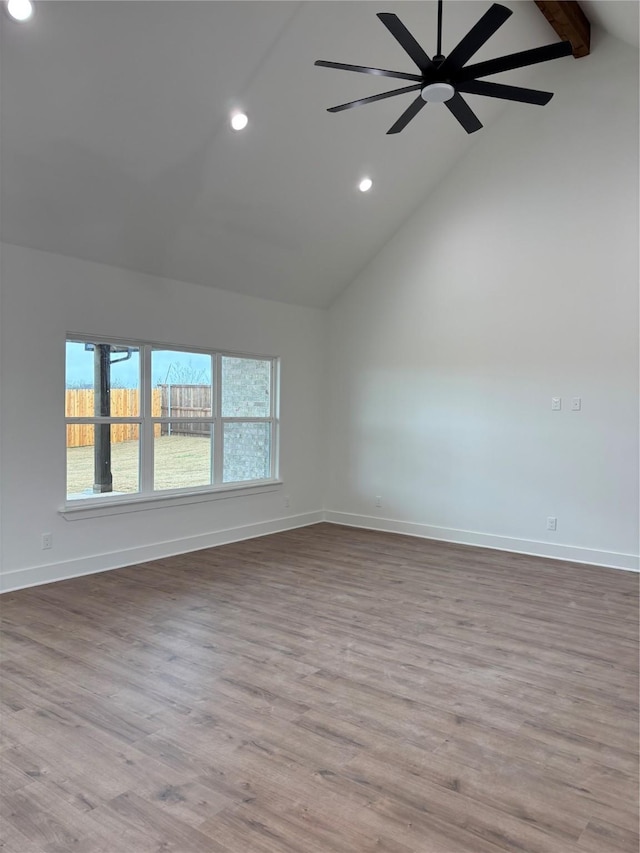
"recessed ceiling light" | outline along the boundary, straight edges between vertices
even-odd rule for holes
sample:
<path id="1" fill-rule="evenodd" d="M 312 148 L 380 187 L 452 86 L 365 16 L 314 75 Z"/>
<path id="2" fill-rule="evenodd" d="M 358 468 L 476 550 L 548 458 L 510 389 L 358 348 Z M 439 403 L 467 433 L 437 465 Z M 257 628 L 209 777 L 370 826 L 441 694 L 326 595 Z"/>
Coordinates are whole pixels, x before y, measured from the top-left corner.
<path id="1" fill-rule="evenodd" d="M 231 125 L 234 130 L 242 130 L 247 126 L 248 122 L 248 117 L 243 113 L 235 113 L 231 119 Z"/>
<path id="2" fill-rule="evenodd" d="M 367 177 L 361 180 L 358 187 L 361 192 L 366 192 L 370 190 L 373 184 L 372 180 Z"/>
<path id="3" fill-rule="evenodd" d="M 16 20 L 23 21 L 31 17 L 33 10 L 32 3 L 28 0 L 10 0 L 7 4 L 7 10 L 10 16 Z"/>

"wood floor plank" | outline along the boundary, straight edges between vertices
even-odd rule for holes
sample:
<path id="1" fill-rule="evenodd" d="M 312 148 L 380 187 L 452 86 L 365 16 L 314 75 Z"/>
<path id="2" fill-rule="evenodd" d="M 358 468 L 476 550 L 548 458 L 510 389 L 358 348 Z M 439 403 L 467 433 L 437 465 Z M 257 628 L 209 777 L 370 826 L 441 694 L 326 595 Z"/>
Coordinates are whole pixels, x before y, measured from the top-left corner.
<path id="1" fill-rule="evenodd" d="M 7 851 L 20 851 L 20 853 L 46 853 L 45 849 L 31 841 L 8 821 L 4 820 L 0 825 L 1 829 L 0 838 L 0 850 Z"/>
<path id="2" fill-rule="evenodd" d="M 374 829 L 367 833 L 362 831 L 367 824 L 366 817 L 358 819 L 361 812 L 351 807 L 347 810 L 341 808 L 338 802 L 330 802 L 331 812 L 312 803 L 298 799 L 288 801 L 270 792 L 247 804 L 228 810 L 215 819 L 204 824 L 200 829 L 216 837 L 222 834 L 229 849 L 245 848 L 266 853 L 323 853 L 329 849 L 334 853 L 374 853 L 414 853 L 414 851 L 394 839 L 376 834 Z"/>
<path id="3" fill-rule="evenodd" d="M 553 787 L 554 782 L 577 787 L 580 802 L 593 791 L 597 792 L 598 800 L 608 805 L 613 812 L 619 811 L 626 812 L 633 818 L 638 801 L 638 781 L 633 774 L 623 773 L 593 762 L 580 759 L 570 752 L 563 753 L 539 741 L 530 738 L 522 731 L 509 736 L 475 726 L 463 728 L 458 736 L 453 735 L 435 750 L 436 755 L 443 756 L 452 761 L 480 771 L 501 773 L 506 769 L 526 775 L 533 773 L 540 775 Z"/>
<path id="4" fill-rule="evenodd" d="M 590 821 L 579 839 L 579 846 L 590 853 L 601 853 L 605 850 L 609 853 L 636 853 L 640 847 L 640 838 L 637 828 L 632 830 L 624 829 L 607 822 L 594 819 Z"/>
<path id="5" fill-rule="evenodd" d="M 90 833 L 93 828 L 93 824 L 87 814 L 74 807 L 38 781 L 33 781 L 27 786 L 3 798 L 0 804 L 0 815 L 5 822 L 24 836 L 33 844 L 43 847 L 48 844 L 53 844 L 71 851 L 80 838 Z"/>
<path id="6" fill-rule="evenodd" d="M 8 594 L 1 599 L 4 659 L 0 662 L 0 763 L 3 823 L 0 848 L 5 853 L 484 853 L 629 853 L 638 849 L 638 576 L 631 573 L 324 524 Z"/>
<path id="7" fill-rule="evenodd" d="M 223 846 L 174 815 L 168 814 L 161 808 L 139 796 L 134 792 L 128 792 L 115 798 L 99 810 L 109 814 L 116 821 L 155 840 L 166 849 L 178 852 L 185 850 L 195 853 L 228 853 Z"/>

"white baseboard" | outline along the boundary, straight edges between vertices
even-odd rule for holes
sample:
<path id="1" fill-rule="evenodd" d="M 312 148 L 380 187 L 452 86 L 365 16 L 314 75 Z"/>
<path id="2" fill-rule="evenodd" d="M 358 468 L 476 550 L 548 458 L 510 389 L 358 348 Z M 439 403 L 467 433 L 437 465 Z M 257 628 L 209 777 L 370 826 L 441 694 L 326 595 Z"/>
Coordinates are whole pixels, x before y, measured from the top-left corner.
<path id="1" fill-rule="evenodd" d="M 348 526 L 402 534 L 460 544 L 475 546 L 524 554 L 638 572 L 640 571 L 640 559 L 639 555 L 612 552 L 532 540 L 527 540 L 463 530 L 334 511 L 325 511 L 324 515 L 327 522 Z"/>
<path id="2" fill-rule="evenodd" d="M 164 558 L 306 526 L 325 520 L 323 510 L 227 529 L 186 538 L 170 540 L 143 546 L 100 554 L 88 557 L 6 572 L 0 575 L 0 592 L 6 592 L 115 569 Z"/>
<path id="3" fill-rule="evenodd" d="M 408 535 L 435 540 L 480 547 L 639 572 L 640 558 L 635 555 L 509 537 L 341 512 L 322 510 L 246 525 L 186 538 L 178 539 L 61 562 L 0 573 L 0 592 L 6 592 L 124 567 L 311 525 L 324 521 L 347 526 Z"/>

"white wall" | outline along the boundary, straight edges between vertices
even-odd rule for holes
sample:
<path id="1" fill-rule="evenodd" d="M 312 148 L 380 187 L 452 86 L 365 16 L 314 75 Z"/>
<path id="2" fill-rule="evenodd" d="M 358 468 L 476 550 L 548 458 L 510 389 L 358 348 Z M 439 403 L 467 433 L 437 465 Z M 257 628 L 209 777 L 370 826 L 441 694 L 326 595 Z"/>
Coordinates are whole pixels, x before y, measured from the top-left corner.
<path id="1" fill-rule="evenodd" d="M 545 109 L 509 104 L 500 122 L 482 132 L 471 152 L 332 307 L 326 342 L 326 313 L 149 276 L 13 246 L 1 247 L 0 439 L 2 534 L 0 558 L 5 589 L 130 563 L 321 519 L 323 502 L 330 520 L 637 568 L 638 536 L 638 160 L 637 51 L 601 37 L 591 58 L 572 62 L 562 77 L 541 66 L 534 83 L 558 92 Z M 64 499 L 64 340 L 66 331 L 282 355 L 282 491 L 70 522 L 57 513 Z M 41 551 L 41 533 L 53 532 L 54 550 Z M 547 533 L 544 522 L 549 515 L 558 516 L 558 532 Z M 332 391 L 329 416 L 323 397 L 327 374 Z M 551 395 L 563 397 L 563 411 L 550 412 Z M 567 410 L 573 395 L 582 397 L 582 413 Z M 283 493 L 291 494 L 291 508 L 283 508 Z"/>
<path id="2" fill-rule="evenodd" d="M 326 310 L 303 308 L 154 277 L 15 246 L 3 245 L 1 259 L 1 421 L 2 521 L 1 561 L 4 589 L 135 562 L 319 520 L 323 503 L 324 437 L 321 420 L 325 412 L 324 399 Z M 58 514 L 65 492 L 64 368 L 65 335 L 68 331 L 282 356 L 281 435 L 281 473 L 285 486 L 273 492 L 98 518 L 67 521 Z M 41 533 L 53 532 L 53 550 L 41 550 Z M 283 494 L 291 496 L 290 509 L 284 509 Z"/>
<path id="3" fill-rule="evenodd" d="M 482 131 L 473 149 L 330 309 L 329 353 L 332 384 L 328 517 L 332 520 L 633 568 L 637 563 L 638 543 L 638 54 L 632 48 L 596 33 L 593 55 L 583 60 L 565 60 L 562 75 L 550 64 L 538 68 L 533 84 L 557 93 L 547 108 L 508 105 L 498 123 Z M 557 533 L 546 532 L 546 516 L 558 517 Z M 571 396 L 582 397 L 581 413 L 568 410 Z M 562 412 L 550 411 L 551 396 L 562 396 Z M 382 508 L 374 507 L 374 496 L 382 497 Z"/>

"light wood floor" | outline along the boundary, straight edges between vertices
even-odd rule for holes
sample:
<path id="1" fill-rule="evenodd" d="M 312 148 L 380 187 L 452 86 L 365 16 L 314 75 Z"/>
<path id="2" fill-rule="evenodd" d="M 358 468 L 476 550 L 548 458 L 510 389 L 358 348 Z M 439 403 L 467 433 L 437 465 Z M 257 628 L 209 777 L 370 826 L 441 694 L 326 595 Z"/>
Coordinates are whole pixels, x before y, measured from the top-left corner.
<path id="1" fill-rule="evenodd" d="M 7 853 L 416 853 L 498 853 L 502 852 L 609 853 L 638 850 L 638 575 L 322 524 L 313 527 L 3 596 L 4 638 L 2 709 L 3 850 Z"/>

